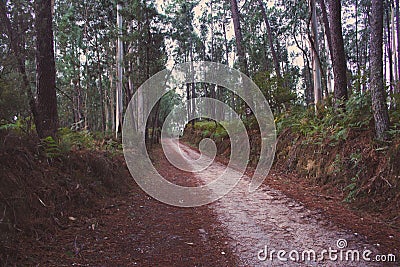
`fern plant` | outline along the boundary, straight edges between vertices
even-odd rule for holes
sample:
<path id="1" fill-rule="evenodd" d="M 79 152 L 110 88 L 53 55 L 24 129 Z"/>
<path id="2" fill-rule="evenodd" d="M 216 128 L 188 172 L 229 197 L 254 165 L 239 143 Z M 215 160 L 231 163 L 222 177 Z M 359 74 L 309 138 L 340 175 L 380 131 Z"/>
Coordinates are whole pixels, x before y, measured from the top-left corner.
<path id="1" fill-rule="evenodd" d="M 41 145 L 47 158 L 51 158 L 51 159 L 60 157 L 62 154 L 62 153 L 59 146 L 57 142 L 53 137 L 49 136 L 41 140 Z"/>

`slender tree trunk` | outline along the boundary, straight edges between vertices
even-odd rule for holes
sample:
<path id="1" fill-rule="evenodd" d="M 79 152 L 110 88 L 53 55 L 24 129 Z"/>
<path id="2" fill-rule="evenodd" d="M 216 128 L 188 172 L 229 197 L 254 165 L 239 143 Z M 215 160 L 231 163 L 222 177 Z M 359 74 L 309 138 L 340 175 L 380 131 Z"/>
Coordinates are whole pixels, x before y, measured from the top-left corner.
<path id="1" fill-rule="evenodd" d="M 397 90 L 399 78 L 398 69 L 398 55 L 397 48 L 398 50 L 398 45 L 396 42 L 396 34 L 395 11 L 396 6 L 392 6 L 391 11 L 391 15 L 392 35 L 392 39 L 393 65 L 394 65 L 393 74 L 394 74 L 392 87 L 393 91 L 391 97 L 391 109 L 396 109 L 397 103 Z"/>
<path id="2" fill-rule="evenodd" d="M 395 59 L 397 62 L 397 67 L 398 69 L 396 70 L 398 79 L 400 79 L 400 5 L 399 0 L 396 0 L 395 2 L 396 8 L 396 12 L 395 17 L 396 15 L 396 22 L 397 42 L 397 58 Z M 397 98 L 396 103 L 396 107 L 397 109 L 399 105 L 400 107 L 400 96 L 399 98 L 400 92 L 400 80 L 397 80 L 396 83 L 396 92 Z"/>
<path id="3" fill-rule="evenodd" d="M 40 138 L 44 138 L 48 136 L 56 138 L 58 127 L 57 99 L 56 94 L 56 75 L 54 55 L 54 50 L 52 20 L 51 0 L 36 0 L 35 5 L 35 9 L 36 47 L 36 69 L 37 81 L 36 85 L 37 89 L 37 105 L 38 115 L 35 119 L 37 132 Z"/>
<path id="4" fill-rule="evenodd" d="M 357 73 L 357 81 L 358 79 L 357 86 L 357 91 L 360 92 L 361 90 L 361 77 L 360 58 L 358 34 L 358 0 L 355 0 L 355 31 L 356 45 L 355 43 L 356 49 L 356 55 Z"/>
<path id="5" fill-rule="evenodd" d="M 278 80 L 282 80 L 280 79 L 282 78 L 280 69 L 279 60 L 274 46 L 272 32 L 266 12 L 264 5 L 262 0 L 258 0 L 258 1 L 261 11 L 266 27 L 268 34 L 268 38 L 272 56 L 275 68 L 276 73 Z"/>
<path id="6" fill-rule="evenodd" d="M 237 0 L 230 0 L 231 6 L 232 20 L 233 20 L 235 36 L 237 52 L 237 54 L 239 61 L 240 71 L 249 77 L 249 71 L 246 56 L 245 50 L 243 45 L 243 41 L 241 28 L 240 21 L 240 16 L 237 3 Z M 246 88 L 251 87 L 245 83 L 248 83 L 246 78 L 243 85 L 244 94 L 248 101 L 251 102 L 253 101 L 251 96 Z M 243 102 L 242 106 L 244 107 L 244 115 L 248 117 L 252 116 L 252 111 L 249 107 L 249 103 Z M 241 99 L 238 100 L 241 101 Z"/>
<path id="7" fill-rule="evenodd" d="M 97 59 L 98 74 L 99 84 L 99 91 L 101 111 L 101 121 L 102 131 L 105 132 L 106 128 L 106 122 L 105 107 L 105 103 L 103 85 L 102 72 L 100 55 L 99 46 L 96 34 L 95 36 L 96 51 Z"/>
<path id="8" fill-rule="evenodd" d="M 105 104 L 104 102 L 105 119 L 106 122 L 105 127 L 105 131 L 108 132 L 109 130 L 110 117 L 109 102 L 110 102 L 108 93 L 107 86 L 104 91 L 104 96 Z M 106 74 L 107 76 L 109 75 L 108 70 L 107 70 Z"/>
<path id="9" fill-rule="evenodd" d="M 109 102 L 109 106 L 111 125 L 111 129 L 114 130 L 115 130 L 116 126 L 115 117 L 115 96 L 116 90 L 114 87 L 114 67 L 111 67 L 111 70 L 109 74 L 110 84 L 110 93 L 109 97 L 110 101 Z"/>
<path id="10" fill-rule="evenodd" d="M 214 26 L 213 7 L 213 3 L 211 0 L 210 5 L 210 6 L 211 26 L 210 24 L 211 31 L 211 60 L 213 63 L 215 59 L 214 46 Z M 217 112 L 215 102 L 211 102 L 211 107 L 209 107 L 210 110 L 210 114 L 212 118 L 215 118 Z M 217 100 L 216 93 L 217 86 L 212 84 L 210 86 L 210 97 Z M 205 111 L 208 112 L 209 112 L 209 111 Z"/>
<path id="11" fill-rule="evenodd" d="M 326 7 L 325 0 L 319 0 L 320 8 L 321 6 L 322 16 L 322 20 L 324 32 L 328 46 L 329 54 L 331 55 L 330 58 L 332 58 L 333 48 L 332 49 L 331 31 L 329 23 L 329 19 Z M 323 78 L 325 94 L 325 98 L 329 96 L 329 92 L 333 91 L 331 89 L 331 71 L 332 70 L 327 67 L 325 71 L 326 75 L 324 75 L 324 80 Z M 321 70 L 322 73 L 325 70 Z M 325 38 L 324 40 L 324 45 L 325 43 Z"/>
<path id="12" fill-rule="evenodd" d="M 332 58 L 333 48 L 332 49 L 331 31 L 329 23 L 329 19 L 325 2 L 325 0 L 319 0 L 319 3 L 321 7 L 322 15 L 322 22 L 324 26 L 324 33 L 326 38 L 326 42 L 324 38 L 324 43 L 328 43 L 328 48 L 330 56 L 330 58 Z M 325 71 L 326 75 L 324 75 L 325 79 L 324 80 L 325 98 L 328 97 L 329 93 L 332 92 L 331 83 L 332 78 L 331 71 L 331 70 L 328 66 Z"/>
<path id="13" fill-rule="evenodd" d="M 225 22 L 224 20 L 222 24 L 224 37 L 225 53 L 225 63 L 228 67 L 229 65 L 229 48 L 227 34 Z M 230 105 L 233 110 L 235 110 L 235 96 L 234 92 L 229 91 L 230 93 Z"/>
<path id="14" fill-rule="evenodd" d="M 341 10 L 341 0 L 331 0 L 329 5 L 330 17 L 331 36 L 332 48 L 332 54 L 331 54 L 333 66 L 334 76 L 334 94 L 336 100 L 345 101 L 348 99 L 347 82 L 347 74 L 346 57 L 344 49 L 344 44 L 342 31 Z"/>
<path id="15" fill-rule="evenodd" d="M 385 3 L 387 4 L 386 8 L 386 12 L 387 42 L 387 56 L 389 63 L 389 92 L 391 107 L 395 106 L 394 105 L 394 98 L 393 100 L 394 94 L 394 86 L 393 65 L 393 53 L 391 30 L 390 24 L 391 22 L 390 16 L 391 18 L 391 12 L 390 3 Z"/>
<path id="16" fill-rule="evenodd" d="M 196 87 L 195 83 L 191 83 L 191 110 L 192 116 L 195 116 L 196 112 Z M 192 44 L 192 40 L 190 40 L 190 58 L 191 62 L 190 66 L 191 70 L 191 74 L 194 75 L 194 69 L 193 62 L 194 58 L 193 57 L 193 53 L 192 48 L 193 50 Z M 192 120 L 192 124 L 194 127 L 194 120 Z M 192 78 L 193 80 L 193 75 Z"/>
<path id="17" fill-rule="evenodd" d="M 231 5 L 232 19 L 233 20 L 235 36 L 238 59 L 239 59 L 240 71 L 247 75 L 249 74 L 248 71 L 247 58 L 246 60 L 245 51 L 243 45 L 243 41 L 241 27 L 240 23 L 239 12 L 237 2 L 237 0 L 230 0 Z"/>
<path id="18" fill-rule="evenodd" d="M 362 78 L 363 76 L 362 85 L 362 91 L 365 92 L 366 92 L 368 88 L 367 85 L 367 75 L 368 71 L 366 67 L 369 61 L 369 54 L 370 38 L 369 38 L 366 36 L 364 36 L 364 44 L 365 44 L 363 48 L 363 60 L 364 58 L 363 65 L 363 73 Z M 363 24 L 367 26 L 364 27 L 369 27 L 366 25 L 369 25 L 369 18 L 370 18 L 369 14 L 371 11 L 369 8 L 368 10 L 364 15 L 364 19 Z"/>
<path id="19" fill-rule="evenodd" d="M 387 131 L 389 128 L 389 119 L 386 101 L 386 94 L 384 88 L 383 65 L 383 19 L 384 9 L 382 0 L 372 0 L 371 21 L 371 41 L 370 48 L 371 54 L 370 58 L 371 64 L 371 91 L 373 114 L 374 112 L 375 127 L 377 138 L 381 140 L 385 140 L 388 138 Z"/>
<path id="20" fill-rule="evenodd" d="M 318 112 L 318 108 L 322 105 L 322 92 L 321 73 L 321 69 L 319 57 L 319 45 L 317 28 L 317 24 L 316 9 L 315 0 L 310 0 L 311 16 L 311 24 L 313 39 L 312 37 L 311 43 L 313 72 L 314 90 L 314 102 L 316 111 Z"/>
<path id="21" fill-rule="evenodd" d="M 186 92 L 187 108 L 187 114 L 188 118 L 191 118 L 191 102 L 190 85 L 188 82 L 186 85 Z"/>
<path id="22" fill-rule="evenodd" d="M 398 63 L 397 58 L 398 54 L 397 53 L 396 34 L 395 14 L 395 12 L 394 8 L 392 8 L 391 12 L 391 16 L 392 34 L 392 46 L 394 65 L 394 72 L 393 70 L 394 76 L 394 86 L 396 90 L 396 84 L 399 78 L 397 70 L 398 70 Z"/>
<path id="23" fill-rule="evenodd" d="M 329 96 L 328 85 L 328 79 L 329 71 L 328 67 L 324 68 L 323 63 L 322 65 L 321 57 L 318 58 L 319 61 L 321 76 L 322 89 L 323 93 L 323 98 L 327 98 Z M 321 27 L 321 30 L 322 40 L 319 45 L 321 48 L 325 48 L 327 51 L 330 48 L 326 49 L 326 35 L 324 27 Z M 318 22 L 323 25 L 323 21 Z"/>
<path id="24" fill-rule="evenodd" d="M 118 2 L 117 7 L 117 19 L 118 29 L 117 54 L 117 75 L 116 98 L 116 113 L 115 126 L 116 138 L 122 129 L 123 97 L 122 95 L 123 91 L 123 42 L 121 37 L 122 33 L 122 17 L 120 13 L 122 8 L 122 4 Z"/>
<path id="25" fill-rule="evenodd" d="M 321 7 L 322 15 L 322 19 L 324 24 L 325 32 L 327 39 L 329 51 L 332 56 L 333 52 L 332 43 L 331 31 L 330 26 L 329 19 L 325 2 L 325 0 L 319 0 L 319 3 Z"/>

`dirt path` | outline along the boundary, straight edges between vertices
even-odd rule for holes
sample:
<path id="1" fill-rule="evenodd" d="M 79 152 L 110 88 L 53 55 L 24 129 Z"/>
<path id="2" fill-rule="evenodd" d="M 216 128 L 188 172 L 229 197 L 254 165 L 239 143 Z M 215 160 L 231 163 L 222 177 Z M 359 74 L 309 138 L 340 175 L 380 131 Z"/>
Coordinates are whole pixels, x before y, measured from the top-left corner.
<path id="1" fill-rule="evenodd" d="M 69 206 L 60 212 L 37 218 L 37 222 L 31 230 L 18 230 L 13 239 L 5 238 L 0 242 L 0 266 L 160 266 L 164 267 L 219 266 L 227 267 L 244 266 L 375 266 L 364 262 L 323 261 L 283 262 L 277 260 L 277 251 L 282 249 L 288 252 L 297 249 L 300 254 L 305 250 L 312 249 L 319 253 L 324 249 L 337 249 L 336 242 L 340 239 L 346 239 L 349 249 L 358 249 L 361 253 L 365 247 L 374 252 L 370 257 L 378 252 L 364 238 L 342 229 L 325 219 L 322 213 L 310 211 L 301 204 L 287 197 L 278 191 L 265 186 L 252 195 L 248 193 L 246 180 L 241 181 L 235 189 L 218 201 L 205 206 L 193 208 L 182 208 L 166 205 L 150 197 L 137 186 L 125 167 L 123 159 L 119 158 L 113 166 L 120 169 L 119 180 L 127 189 L 112 195 L 93 195 L 94 200 L 89 207 L 83 203 Z M 165 157 L 161 147 L 155 147 L 151 153 L 154 164 L 161 174 L 172 182 L 186 186 L 196 186 L 207 183 L 216 178 L 226 168 L 224 164 L 214 163 L 198 174 L 180 170 L 171 165 Z M 61 162 L 48 169 L 39 164 L 32 177 L 41 177 L 42 169 L 50 171 L 48 181 L 52 181 L 58 173 L 62 174 L 61 180 L 76 176 L 67 191 L 62 187 L 61 194 L 71 194 L 81 189 L 81 197 L 88 197 L 89 186 L 97 181 L 96 176 L 102 173 L 72 172 Z M 181 146 L 187 158 L 199 158 L 199 154 L 187 146 Z M 167 153 L 179 155 L 170 139 L 166 144 Z M 74 163 L 86 162 L 94 156 L 88 152 L 86 161 L 77 153 Z M 273 255 L 274 261 L 269 261 L 264 252 L 266 245 L 269 253 L 275 250 Z M 376 266 L 391 266 L 387 264 L 375 264 Z M 98 161 L 100 166 L 104 166 L 104 161 Z M 42 209 L 49 209 L 38 202 Z M 84 184 L 82 179 L 90 179 Z M 279 256 L 288 258 L 288 254 Z"/>
<path id="2" fill-rule="evenodd" d="M 264 186 L 254 193 L 247 193 L 249 177 L 241 180 L 237 186 L 227 195 L 209 206 L 214 212 L 229 238 L 229 246 L 238 259 L 240 266 L 289 266 L 302 266 L 306 265 L 311 266 L 379 266 L 382 264 L 367 262 L 362 259 L 362 253 L 369 249 L 371 253 L 367 258 L 373 259 L 379 253 L 375 247 L 366 242 L 366 238 L 340 228 L 327 221 L 321 213 L 312 212 L 299 203 L 287 197 L 278 191 Z M 226 170 L 226 166 L 215 162 L 206 169 L 194 175 L 205 185 L 215 179 Z M 165 142 L 166 153 L 178 155 L 177 141 L 169 139 Z M 186 158 L 198 159 L 200 154 L 185 145 L 179 144 Z M 348 250 L 357 250 L 360 254 L 360 262 L 345 261 Z M 305 261 L 295 262 L 289 258 L 302 260 L 302 253 L 309 250 L 315 251 L 317 259 L 323 258 L 324 260 L 316 262 L 308 258 L 308 253 L 304 254 Z M 281 256 L 290 262 L 279 261 L 277 250 L 285 250 L 286 254 Z M 337 256 L 337 260 L 331 261 L 328 254 L 330 249 L 334 250 L 331 255 L 333 260 Z M 273 260 L 271 263 L 271 250 L 275 250 L 272 255 Z M 328 251 L 322 256 L 324 249 Z M 349 254 L 349 260 L 353 257 Z M 200 161 L 195 164 L 202 164 Z M 266 250 L 268 255 L 264 255 Z M 343 242 L 347 243 L 346 247 Z"/>

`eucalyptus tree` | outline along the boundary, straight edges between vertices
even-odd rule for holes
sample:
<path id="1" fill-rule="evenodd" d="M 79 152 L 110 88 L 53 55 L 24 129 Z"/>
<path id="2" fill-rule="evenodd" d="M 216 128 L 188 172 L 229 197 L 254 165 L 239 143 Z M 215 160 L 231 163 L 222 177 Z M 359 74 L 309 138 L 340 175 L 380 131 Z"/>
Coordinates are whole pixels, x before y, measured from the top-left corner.
<path id="1" fill-rule="evenodd" d="M 274 63 L 275 70 L 278 80 L 280 80 L 281 79 L 280 66 L 279 60 L 274 45 L 271 27 L 269 21 L 264 5 L 263 1 L 262 0 L 258 0 L 258 1 L 262 15 L 264 20 L 268 35 L 268 39 Z"/>
<path id="2" fill-rule="evenodd" d="M 347 76 L 346 57 L 344 49 L 344 45 L 342 29 L 342 20 L 341 15 L 342 11 L 341 4 L 341 0 L 329 0 L 329 9 L 330 19 L 329 23 L 331 43 L 331 58 L 333 63 L 334 79 L 334 95 L 337 100 L 345 101 L 348 99 L 347 84 Z"/>
<path id="3" fill-rule="evenodd" d="M 52 6 L 52 0 L 35 0 L 35 18 L 36 40 L 36 67 L 37 107 L 37 114 L 35 118 L 35 123 L 37 132 L 40 138 L 44 138 L 50 136 L 54 138 L 56 137 L 58 129 L 58 116 L 56 90 L 56 72 L 54 54 Z"/>
<path id="4" fill-rule="evenodd" d="M 387 131 L 389 128 L 389 119 L 386 101 L 386 93 L 383 86 L 383 22 L 384 8 L 382 0 L 372 0 L 371 19 L 371 83 L 370 87 L 372 99 L 372 105 L 375 123 L 375 127 L 377 138 L 383 140 L 387 139 Z"/>
<path id="5" fill-rule="evenodd" d="M 231 8 L 232 21 L 233 21 L 235 35 L 236 45 L 236 49 L 239 62 L 239 65 L 240 69 L 244 74 L 249 75 L 249 73 L 246 55 L 245 49 L 243 43 L 242 30 L 239 11 L 238 4 L 237 0 L 230 0 Z"/>
<path id="6" fill-rule="evenodd" d="M 310 38 L 310 45 L 312 53 L 313 71 L 314 93 L 314 104 L 317 112 L 322 103 L 322 99 L 323 95 L 322 94 L 321 67 L 321 63 L 319 53 L 319 41 L 318 32 L 317 15 L 316 0 L 310 0 L 310 15 L 311 19 L 310 20 L 311 34 L 312 38 Z"/>

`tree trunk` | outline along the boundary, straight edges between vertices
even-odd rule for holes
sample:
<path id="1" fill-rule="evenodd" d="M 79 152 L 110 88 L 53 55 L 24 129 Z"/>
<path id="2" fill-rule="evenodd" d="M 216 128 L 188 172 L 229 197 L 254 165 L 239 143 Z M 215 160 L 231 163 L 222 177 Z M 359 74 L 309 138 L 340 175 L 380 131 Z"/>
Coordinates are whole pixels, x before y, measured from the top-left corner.
<path id="1" fill-rule="evenodd" d="M 392 48 L 394 63 L 394 72 L 393 70 L 394 76 L 394 89 L 396 89 L 396 84 L 398 80 L 398 74 L 397 69 L 398 71 L 398 65 L 397 56 L 398 56 L 397 52 L 396 35 L 395 12 L 394 8 L 392 8 L 391 12 L 391 16 L 392 34 Z"/>
<path id="2" fill-rule="evenodd" d="M 109 129 L 110 116 L 111 118 L 109 111 L 110 113 L 109 104 L 109 99 L 107 87 L 106 87 L 104 91 L 104 95 L 105 103 L 104 102 L 105 119 L 106 123 L 105 128 L 105 132 L 108 133 Z M 108 69 L 106 75 L 108 76 Z"/>
<path id="3" fill-rule="evenodd" d="M 231 0 L 231 6 L 232 18 L 234 26 L 235 38 L 236 42 L 238 59 L 239 59 L 240 71 L 247 75 L 249 74 L 248 71 L 247 60 L 245 54 L 244 48 L 242 42 L 242 34 L 240 22 L 239 13 L 237 2 L 237 0 Z"/>
<path id="4" fill-rule="evenodd" d="M 394 92 L 393 87 L 394 83 L 393 68 L 393 49 L 391 39 L 392 41 L 391 28 L 390 26 L 391 22 L 391 10 L 390 3 L 386 3 L 386 12 L 387 42 L 387 56 L 389 64 L 389 89 L 390 103 L 391 109 L 394 105 Z"/>
<path id="5" fill-rule="evenodd" d="M 311 41 L 312 58 L 314 89 L 314 103 L 316 111 L 318 112 L 318 108 L 322 105 L 322 92 L 321 73 L 321 69 L 319 57 L 319 45 L 317 27 L 316 9 L 315 0 L 310 0 L 311 22 L 311 28 L 313 37 Z"/>
<path id="6" fill-rule="evenodd" d="M 371 64 L 371 82 L 370 84 L 371 88 L 372 106 L 374 115 L 376 135 L 378 139 L 385 140 L 388 138 L 387 131 L 389 128 L 389 119 L 386 101 L 386 93 L 384 89 L 383 66 L 383 15 L 384 13 L 382 0 L 372 0 L 371 21 L 371 41 L 370 48 L 371 54 L 370 58 Z"/>
<path id="7" fill-rule="evenodd" d="M 102 131 L 105 132 L 106 130 L 106 126 L 105 103 L 104 93 L 103 86 L 102 72 L 100 55 L 99 48 L 98 40 L 96 34 L 95 36 L 96 51 L 97 59 L 98 74 L 99 84 L 99 91 L 101 110 L 101 121 Z"/>
<path id="8" fill-rule="evenodd" d="M 396 18 L 396 22 L 397 38 L 397 58 L 394 59 L 397 61 L 397 67 L 398 69 L 396 70 L 398 79 L 400 79 L 400 5 L 399 0 L 396 0 L 396 15 L 395 13 Z M 396 88 L 396 95 L 399 95 L 400 93 L 400 81 L 398 80 L 397 79 Z M 396 107 L 397 108 L 400 104 L 398 101 L 399 100 L 399 96 L 397 96 Z"/>
<path id="9" fill-rule="evenodd" d="M 370 58 L 369 54 L 370 38 L 369 38 L 366 36 L 364 36 L 363 42 L 364 40 L 364 45 L 362 50 L 363 61 L 362 66 L 365 66 L 363 67 L 362 80 L 362 92 L 366 92 L 368 90 L 367 83 L 367 78 L 368 72 L 367 67 L 366 67 L 370 60 L 368 59 Z M 370 25 L 370 18 L 369 13 L 370 15 L 371 10 L 369 7 L 368 9 L 364 14 L 363 24 L 366 25 Z"/>
<path id="10" fill-rule="evenodd" d="M 327 10 L 325 2 L 325 0 L 319 0 L 319 3 L 321 7 L 322 15 L 322 19 L 324 24 L 325 32 L 327 39 L 329 51 L 331 55 L 333 54 L 332 41 L 330 26 Z"/>
<path id="11" fill-rule="evenodd" d="M 225 63 L 228 67 L 229 65 L 229 48 L 227 34 L 225 22 L 224 20 L 222 24 L 223 30 L 224 39 L 225 51 Z M 229 91 L 230 97 L 230 105 L 233 110 L 235 110 L 235 93 L 231 91 Z M 230 119 L 232 119 L 231 117 Z"/>
<path id="12" fill-rule="evenodd" d="M 355 0 L 355 31 L 356 45 L 355 43 L 356 49 L 356 55 L 357 73 L 357 91 L 360 92 L 361 90 L 361 77 L 360 59 L 359 50 L 358 29 L 358 0 Z"/>
<path id="13" fill-rule="evenodd" d="M 52 19 L 51 0 L 35 0 L 35 15 L 36 19 L 35 23 L 36 33 L 36 71 L 37 79 L 36 83 L 37 91 L 37 105 L 38 115 L 35 119 L 37 132 L 40 138 L 44 138 L 49 136 L 56 138 L 58 126 L 57 100 L 56 93 L 56 75 L 54 55 L 53 30 L 52 25 Z"/>
<path id="14" fill-rule="evenodd" d="M 258 1 L 261 11 L 266 27 L 268 34 L 268 38 L 272 56 L 276 73 L 278 80 L 281 80 L 281 75 L 279 61 L 274 45 L 273 40 L 272 31 L 269 22 L 264 5 L 262 0 L 258 0 Z"/>
<path id="15" fill-rule="evenodd" d="M 342 31 L 341 12 L 341 0 L 331 0 L 329 5 L 330 17 L 331 38 L 332 46 L 332 52 L 331 56 L 333 65 L 334 77 L 334 93 L 335 99 L 341 101 L 345 101 L 348 99 L 347 82 L 347 76 L 346 57 L 344 49 L 344 44 Z"/>
<path id="16" fill-rule="evenodd" d="M 237 54 L 239 61 L 240 71 L 249 77 L 249 72 L 247 62 L 245 51 L 243 45 L 243 41 L 241 28 L 240 23 L 240 17 L 237 2 L 237 0 L 230 0 L 231 6 L 232 18 L 234 26 L 235 37 L 237 49 Z M 244 79 L 243 90 L 244 90 L 244 94 L 247 99 L 247 101 L 252 102 L 252 97 L 246 88 L 249 88 L 250 86 L 246 84 L 248 79 Z M 242 101 L 244 109 L 244 115 L 248 117 L 252 116 L 252 111 L 249 107 L 248 103 Z M 241 101 L 241 99 L 238 100 Z"/>
<path id="17" fill-rule="evenodd" d="M 191 83 L 191 112 L 192 116 L 195 116 L 196 112 L 196 92 L 195 87 L 196 87 L 195 83 Z M 192 77 L 191 77 L 193 81 L 194 77 L 194 69 L 193 62 L 194 58 L 193 57 L 193 53 L 192 49 L 193 49 L 192 45 L 192 41 L 190 38 L 190 65 Z M 192 126 L 194 126 L 194 120 L 192 120 Z"/>
<path id="18" fill-rule="evenodd" d="M 123 42 L 121 37 L 122 33 L 122 17 L 120 13 L 123 6 L 119 3 L 117 5 L 117 18 L 118 30 L 117 53 L 117 71 L 116 102 L 116 106 L 115 127 L 116 137 L 118 137 L 118 133 L 120 133 L 122 129 L 123 98 L 122 94 L 123 88 Z"/>

